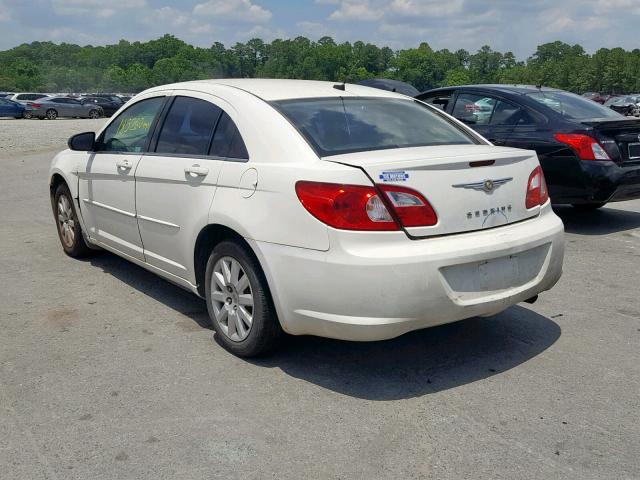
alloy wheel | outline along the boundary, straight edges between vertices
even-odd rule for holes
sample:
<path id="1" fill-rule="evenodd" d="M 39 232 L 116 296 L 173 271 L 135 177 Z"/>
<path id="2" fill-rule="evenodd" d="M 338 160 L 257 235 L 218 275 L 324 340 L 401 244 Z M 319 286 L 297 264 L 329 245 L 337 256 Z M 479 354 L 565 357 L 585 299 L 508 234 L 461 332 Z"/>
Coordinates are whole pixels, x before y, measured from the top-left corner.
<path id="1" fill-rule="evenodd" d="M 70 200 L 68 199 L 66 195 L 60 195 L 57 206 L 58 214 L 58 224 L 62 240 L 66 247 L 72 248 L 74 244 L 76 232 L 76 224 Z"/>
<path id="2" fill-rule="evenodd" d="M 52 109 L 46 112 L 46 118 L 50 120 L 55 120 L 57 117 L 58 116 L 56 111 Z"/>
<path id="3" fill-rule="evenodd" d="M 211 291 L 211 298 L 215 320 L 224 334 L 234 342 L 240 342 L 247 338 L 251 330 L 254 310 L 254 300 L 253 293 L 249 278 L 240 263 L 232 257 L 226 256 L 221 258 L 215 263 L 212 274 Z"/>

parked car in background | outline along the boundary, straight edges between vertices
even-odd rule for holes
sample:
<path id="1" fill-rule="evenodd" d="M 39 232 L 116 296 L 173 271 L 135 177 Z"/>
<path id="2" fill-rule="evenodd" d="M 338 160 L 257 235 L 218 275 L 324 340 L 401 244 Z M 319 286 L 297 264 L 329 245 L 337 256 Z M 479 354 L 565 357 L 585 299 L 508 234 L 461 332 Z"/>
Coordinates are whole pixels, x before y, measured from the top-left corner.
<path id="1" fill-rule="evenodd" d="M 467 124 L 494 144 L 536 150 L 549 187 L 550 198 L 554 204 L 570 204 L 583 209 L 596 209 L 610 202 L 640 198 L 640 120 L 629 118 L 583 97 L 561 90 L 522 85 L 472 85 L 436 89 L 419 94 L 417 98 L 441 109 Z M 488 114 L 477 105 L 492 105 L 492 111 Z"/>
<path id="2" fill-rule="evenodd" d="M 640 95 L 628 95 L 624 96 L 614 97 L 605 102 L 604 106 L 609 108 L 625 116 L 640 116 Z"/>
<path id="3" fill-rule="evenodd" d="M 31 104 L 32 110 L 31 115 L 36 118 L 53 120 L 59 117 L 98 118 L 104 115 L 101 107 L 92 103 L 84 105 L 77 99 L 65 97 L 53 97 L 39 100 Z"/>
<path id="4" fill-rule="evenodd" d="M 132 96 L 121 95 L 120 98 L 124 104 L 131 100 Z"/>
<path id="5" fill-rule="evenodd" d="M 0 98 L 7 98 L 12 96 L 14 94 L 10 92 L 0 92 Z"/>
<path id="6" fill-rule="evenodd" d="M 4 98 L 0 98 L 0 117 L 6 117 L 23 118 L 27 106 L 11 100 Z"/>
<path id="7" fill-rule="evenodd" d="M 85 94 L 80 97 L 83 98 L 91 97 L 96 98 L 102 98 L 115 102 L 120 103 L 121 105 L 125 103 L 121 98 L 121 97 L 115 94 L 105 93 L 96 93 L 94 94 Z"/>
<path id="8" fill-rule="evenodd" d="M 217 337 L 223 346 L 239 356 L 257 355 L 275 346 L 284 332 L 365 341 L 391 338 L 413 330 L 480 315 L 494 314 L 551 288 L 561 276 L 564 247 L 562 221 L 552 212 L 536 152 L 494 147 L 468 127 L 410 97 L 357 85 L 295 80 L 221 79 L 160 86 L 141 93 L 97 134 L 90 132 L 71 137 L 69 147 L 53 159 L 50 174 L 51 202 L 61 244 L 68 256 L 81 256 L 97 246 L 110 250 L 205 298 Z"/>
<path id="9" fill-rule="evenodd" d="M 48 94 L 40 93 L 17 93 L 7 98 L 20 103 L 28 103 L 44 98 L 48 97 Z"/>
<path id="10" fill-rule="evenodd" d="M 79 99 L 83 105 L 87 105 L 92 104 L 101 107 L 106 117 L 110 117 L 118 110 L 122 107 L 123 103 L 121 102 L 114 101 L 104 97 L 83 97 Z"/>
<path id="11" fill-rule="evenodd" d="M 420 92 L 413 86 L 405 82 L 391 79 L 378 78 L 376 79 L 367 79 L 357 82 L 357 84 L 380 89 L 399 93 L 413 97 Z"/>

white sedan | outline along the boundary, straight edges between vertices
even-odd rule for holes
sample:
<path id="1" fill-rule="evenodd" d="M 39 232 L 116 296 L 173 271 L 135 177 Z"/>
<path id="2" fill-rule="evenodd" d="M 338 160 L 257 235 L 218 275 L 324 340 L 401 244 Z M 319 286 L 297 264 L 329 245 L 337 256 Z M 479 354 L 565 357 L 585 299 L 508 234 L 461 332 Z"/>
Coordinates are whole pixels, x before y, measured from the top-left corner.
<path id="1" fill-rule="evenodd" d="M 50 187 L 53 210 L 63 250 L 75 258 L 101 248 L 111 251 L 205 298 L 216 335 L 227 349 L 240 356 L 258 355 L 274 347 L 285 333 L 364 341 L 392 338 L 409 331 L 472 317 L 494 314 L 551 288 L 561 276 L 564 248 L 562 223 L 551 209 L 546 186 L 535 152 L 495 146 L 447 114 L 406 96 L 362 86 L 313 81 L 236 79 L 196 81 L 152 88 L 133 98 L 100 132 L 75 135 L 51 164 Z"/>

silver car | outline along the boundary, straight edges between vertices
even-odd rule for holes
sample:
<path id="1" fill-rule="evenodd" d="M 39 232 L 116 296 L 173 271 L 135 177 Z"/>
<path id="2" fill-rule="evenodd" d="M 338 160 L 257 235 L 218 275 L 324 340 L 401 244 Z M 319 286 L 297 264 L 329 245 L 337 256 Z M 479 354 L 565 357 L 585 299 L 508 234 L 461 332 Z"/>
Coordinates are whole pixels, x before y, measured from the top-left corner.
<path id="1" fill-rule="evenodd" d="M 36 101 L 31 104 L 32 109 L 31 116 L 43 119 L 53 120 L 59 117 L 98 118 L 103 116 L 103 111 L 100 106 L 93 104 L 82 104 L 78 99 L 67 97 L 52 97 L 50 98 L 44 98 Z"/>

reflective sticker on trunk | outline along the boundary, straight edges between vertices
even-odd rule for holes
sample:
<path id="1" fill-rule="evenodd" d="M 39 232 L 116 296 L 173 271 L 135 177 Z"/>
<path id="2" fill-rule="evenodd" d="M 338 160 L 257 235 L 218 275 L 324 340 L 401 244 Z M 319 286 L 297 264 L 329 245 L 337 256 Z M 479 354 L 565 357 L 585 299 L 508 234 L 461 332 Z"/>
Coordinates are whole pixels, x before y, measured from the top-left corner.
<path id="1" fill-rule="evenodd" d="M 404 171 L 390 171 L 386 172 L 382 172 L 378 178 L 384 182 L 392 182 L 405 181 L 409 178 L 409 174 Z"/>

